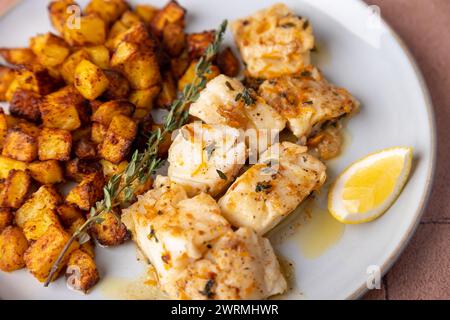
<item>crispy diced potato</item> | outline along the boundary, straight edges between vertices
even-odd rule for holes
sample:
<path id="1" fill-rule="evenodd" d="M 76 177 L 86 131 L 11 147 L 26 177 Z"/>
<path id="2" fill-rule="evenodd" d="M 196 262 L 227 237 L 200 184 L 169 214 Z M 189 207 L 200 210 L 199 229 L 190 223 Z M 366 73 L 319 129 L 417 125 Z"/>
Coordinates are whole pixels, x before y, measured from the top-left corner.
<path id="1" fill-rule="evenodd" d="M 189 34 L 187 38 L 187 43 L 189 55 L 191 59 L 197 59 L 201 57 L 205 52 L 207 48 L 214 40 L 215 35 L 215 31 L 203 31 L 205 32 Z"/>
<path id="2" fill-rule="evenodd" d="M 6 93 L 9 87 L 13 81 L 15 77 L 15 71 L 10 68 L 0 65 L 0 101 L 6 101 Z"/>
<path id="3" fill-rule="evenodd" d="M 42 97 L 38 94 L 32 91 L 21 89 L 15 91 L 10 102 L 10 110 L 11 114 L 21 117 L 33 122 L 39 122 L 41 118 L 39 107 L 42 101 Z"/>
<path id="4" fill-rule="evenodd" d="M 24 234 L 26 238 L 30 241 L 34 241 L 38 239 L 46 233 L 48 229 L 52 226 L 61 227 L 58 217 L 54 209 L 45 209 L 40 211 L 38 215 L 29 220 L 25 222 L 23 229 Z"/>
<path id="5" fill-rule="evenodd" d="M 68 287 L 86 293 L 99 281 L 100 277 L 94 260 L 91 256 L 80 249 L 78 249 L 71 253 L 68 263 L 65 276 Z"/>
<path id="6" fill-rule="evenodd" d="M 170 64 L 170 69 L 172 74 L 176 80 L 180 79 L 188 68 L 190 64 L 190 60 L 189 55 L 187 50 L 184 50 L 182 54 L 178 57 L 174 58 L 171 59 Z"/>
<path id="7" fill-rule="evenodd" d="M 186 85 L 193 83 L 196 73 L 195 75 L 196 64 L 197 66 L 197 61 L 192 61 L 189 67 L 186 71 L 184 75 L 179 79 L 178 84 L 178 91 L 182 91 Z M 211 72 L 205 76 L 208 82 L 220 74 L 220 71 L 217 66 L 213 65 L 210 68 Z"/>
<path id="8" fill-rule="evenodd" d="M 100 46 L 96 46 L 86 47 L 84 48 L 89 55 L 91 61 L 96 65 L 102 69 L 106 69 L 109 68 L 110 58 L 110 54 L 108 48 L 107 48 L 103 45 L 98 45 Z"/>
<path id="9" fill-rule="evenodd" d="M 107 126 L 99 123 L 94 122 L 92 125 L 91 139 L 94 143 L 99 144 L 101 144 L 104 140 L 105 139 L 108 128 Z"/>
<path id="10" fill-rule="evenodd" d="M 141 52 L 132 59 L 126 62 L 123 66 L 123 73 L 130 83 L 131 87 L 138 90 L 147 89 L 151 87 L 160 82 L 160 74 L 159 67 L 156 55 L 152 52 Z"/>
<path id="11" fill-rule="evenodd" d="M 22 170 L 22 171 L 26 170 L 27 166 L 28 165 L 24 162 L 20 161 L 9 158 L 8 157 L 0 156 L 0 179 L 4 179 L 8 177 L 10 171 L 13 170 Z"/>
<path id="12" fill-rule="evenodd" d="M 136 90 L 132 91 L 129 97 L 129 101 L 135 105 L 137 109 L 144 109 L 146 113 L 149 113 L 153 108 L 154 101 L 156 97 L 157 97 L 161 90 L 160 86 L 156 85 L 147 89 L 140 90 Z"/>
<path id="13" fill-rule="evenodd" d="M 81 125 L 80 110 L 85 109 L 85 101 L 83 97 L 73 86 L 68 86 L 47 96 L 40 105 L 40 111 L 44 126 L 50 128 L 57 128 L 70 131 L 78 129 Z"/>
<path id="14" fill-rule="evenodd" d="M 38 69 L 33 71 L 22 68 L 16 72 L 15 80 L 11 85 L 11 87 L 22 88 L 20 89 L 29 90 L 41 95 L 46 95 L 52 92 L 57 89 L 61 85 L 60 81 L 52 77 L 47 69 Z M 12 98 L 14 91 L 9 87 L 7 95 L 9 94 Z M 16 84 L 13 83 L 16 82 Z M 10 101 L 10 99 L 7 100 Z"/>
<path id="15" fill-rule="evenodd" d="M 109 84 L 108 79 L 100 68 L 88 60 L 84 60 L 79 63 L 75 70 L 75 86 L 80 93 L 88 100 L 94 100 L 101 95 L 107 88 Z"/>
<path id="16" fill-rule="evenodd" d="M 9 116 L 5 115 L 5 114 L 2 108 L 0 108 L 0 149 L 3 148 L 4 142 L 5 141 L 8 129 L 8 122 L 7 117 Z"/>
<path id="17" fill-rule="evenodd" d="M 61 129 L 49 128 L 43 128 L 38 138 L 38 153 L 40 161 L 50 160 L 54 160 L 65 161 L 70 159 L 71 150 L 72 144 L 72 137 L 69 131 Z"/>
<path id="18" fill-rule="evenodd" d="M 80 219 L 84 219 L 83 212 L 76 207 L 65 203 L 60 205 L 56 208 L 56 210 L 62 223 L 65 228 L 70 228 L 76 221 Z"/>
<path id="19" fill-rule="evenodd" d="M 123 161 L 130 151 L 131 145 L 133 141 L 136 136 L 137 130 L 137 126 L 135 122 L 131 118 L 121 115 L 117 115 L 112 119 L 111 123 L 108 128 L 105 139 L 102 144 L 100 148 L 100 155 L 105 159 L 111 162 L 116 163 Z"/>
<path id="20" fill-rule="evenodd" d="M 1 234 L 3 230 L 7 228 L 8 226 L 12 225 L 14 218 L 14 216 L 10 208 L 0 208 L 0 234 Z"/>
<path id="21" fill-rule="evenodd" d="M 107 160 L 103 159 L 99 161 L 102 166 L 104 176 L 109 179 L 112 175 L 119 174 L 123 172 L 126 168 L 128 164 L 128 161 L 123 161 L 118 164 L 115 164 Z"/>
<path id="22" fill-rule="evenodd" d="M 27 48 L 0 48 L 0 55 L 9 63 L 13 65 L 21 66 L 25 66 L 29 67 L 35 65 L 37 62 L 37 58 L 31 49 Z"/>
<path id="23" fill-rule="evenodd" d="M 52 265 L 57 259 L 62 250 L 70 238 L 69 234 L 64 231 L 61 227 L 52 226 L 48 228 L 45 234 L 32 244 L 25 253 L 24 259 L 28 270 L 41 282 L 45 281 L 49 275 Z M 63 258 L 58 271 L 60 271 L 66 264 L 72 252 L 80 246 L 75 241 L 69 248 Z M 58 276 L 59 272 L 56 272 L 53 281 Z"/>
<path id="24" fill-rule="evenodd" d="M 122 0 L 91 0 L 86 9 L 86 13 L 96 15 L 100 17 L 107 25 L 117 20 L 128 8 L 126 1 Z"/>
<path id="25" fill-rule="evenodd" d="M 92 160 L 97 159 L 97 146 L 94 142 L 87 138 L 83 138 L 81 139 L 75 143 L 74 148 L 74 152 L 76 156 L 80 159 L 85 160 Z"/>
<path id="26" fill-rule="evenodd" d="M 35 55 L 37 56 L 39 63 L 46 67 L 54 67 L 59 65 L 64 62 L 64 61 L 70 53 L 70 49 L 67 43 L 62 39 L 51 33 L 46 34 L 38 35 L 30 39 L 30 47 Z"/>
<path id="27" fill-rule="evenodd" d="M 239 62 L 237 58 L 234 54 L 230 47 L 227 47 L 227 48 L 220 52 L 217 57 L 217 64 L 222 73 L 230 77 L 234 77 L 238 76 L 240 70 L 240 66 Z"/>
<path id="28" fill-rule="evenodd" d="M 156 35 L 161 35 L 163 31 L 167 24 L 179 24 L 184 25 L 184 19 L 186 11 L 184 8 L 179 5 L 177 1 L 172 0 L 161 10 L 154 17 L 151 22 L 151 26 Z"/>
<path id="29" fill-rule="evenodd" d="M 109 126 L 112 120 L 116 115 L 120 115 L 131 116 L 133 113 L 135 108 L 133 104 L 125 100 L 114 100 L 102 104 L 95 112 L 92 116 L 91 120 L 100 123 L 106 126 Z"/>
<path id="30" fill-rule="evenodd" d="M 10 129 L 9 129 L 3 146 L 2 155 L 13 159 L 26 162 L 30 162 L 34 161 L 37 157 L 37 150 L 38 152 L 37 143 L 38 130 L 35 126 L 33 129 L 31 125 L 17 125 Z"/>
<path id="31" fill-rule="evenodd" d="M 1 207 L 4 207 L 16 209 L 20 207 L 23 203 L 30 190 L 31 186 L 31 178 L 27 171 L 11 170 L 7 178 L 4 183 L 1 193 Z"/>
<path id="32" fill-rule="evenodd" d="M 63 34 L 65 40 L 72 46 L 80 46 L 97 45 L 101 45 L 105 43 L 106 37 L 106 26 L 104 21 L 99 17 L 95 15 L 87 15 L 79 17 L 79 21 L 80 25 L 79 28 L 75 28 L 69 24 L 65 24 Z"/>
<path id="33" fill-rule="evenodd" d="M 183 26 L 176 24 L 168 24 L 163 31 L 163 36 L 162 41 L 165 49 L 172 57 L 176 57 L 180 55 L 183 50 L 186 46 L 186 35 Z"/>
<path id="34" fill-rule="evenodd" d="M 82 11 L 75 2 L 71 0 L 57 0 L 51 2 L 48 6 L 48 10 L 50 19 L 53 26 L 61 35 L 64 30 L 64 26 L 67 20 L 73 13 L 68 12 L 69 6 L 76 6 L 80 13 Z"/>
<path id="35" fill-rule="evenodd" d="M 76 158 L 65 163 L 65 176 L 71 180 L 79 183 L 89 175 L 93 173 L 99 172 L 101 171 L 101 167 L 98 162 L 94 162 L 86 160 L 83 160 Z"/>
<path id="36" fill-rule="evenodd" d="M 140 121 L 144 119 L 150 115 L 151 115 L 149 110 L 145 109 L 136 109 L 133 115 L 133 119 Z"/>
<path id="37" fill-rule="evenodd" d="M 114 213 L 110 212 L 106 212 L 100 215 L 103 221 L 99 223 L 95 223 L 91 225 L 90 230 L 92 234 L 102 246 L 115 246 L 119 245 L 123 243 L 130 238 L 130 236 L 126 227 L 120 220 L 118 216 Z"/>
<path id="38" fill-rule="evenodd" d="M 61 202 L 61 198 L 56 189 L 52 186 L 48 185 L 44 185 L 39 188 L 15 213 L 15 222 L 19 227 L 24 228 L 26 223 L 32 220 L 40 215 L 44 212 L 55 209 L 57 205 Z"/>
<path id="39" fill-rule="evenodd" d="M 75 70 L 79 63 L 84 60 L 88 60 L 91 58 L 87 51 L 83 49 L 80 49 L 68 57 L 62 65 L 60 71 L 63 78 L 67 84 L 73 84 L 75 80 Z"/>
<path id="40" fill-rule="evenodd" d="M 66 198 L 66 202 L 75 205 L 79 208 L 83 210 L 89 210 L 91 206 L 95 205 L 95 202 L 101 199 L 103 195 L 104 178 L 102 172 L 96 172 L 91 174 L 86 175 L 80 183 L 70 191 Z"/>
<path id="41" fill-rule="evenodd" d="M 109 81 L 109 85 L 106 91 L 104 92 L 103 97 L 107 100 L 118 100 L 127 98 L 130 91 L 130 86 L 128 80 L 122 75 L 119 72 L 111 70 L 104 70 L 104 74 L 105 74 Z"/>
<path id="42" fill-rule="evenodd" d="M 64 182 L 64 175 L 63 170 L 59 162 L 55 160 L 50 160 L 46 161 L 37 161 L 29 164 L 28 167 L 31 177 L 35 180 L 41 184 L 55 184 L 59 183 Z"/>
<path id="43" fill-rule="evenodd" d="M 117 45 L 120 40 L 122 34 L 128 30 L 128 27 L 123 24 L 120 20 L 117 20 L 112 26 L 109 32 L 107 41 L 106 41 L 105 45 L 108 49 L 113 50 Z"/>
<path id="44" fill-rule="evenodd" d="M 11 272 L 22 268 L 25 266 L 24 255 L 28 247 L 28 242 L 20 228 L 11 226 L 8 226 L 0 235 L 0 270 L 7 272 Z"/>
<path id="45" fill-rule="evenodd" d="M 76 130 L 71 132 L 72 134 L 72 139 L 73 143 L 74 143 L 82 139 L 89 139 L 91 138 L 91 134 L 92 126 L 88 125 L 88 126 L 81 127 Z M 102 102 L 99 103 L 102 104 Z"/>
<path id="46" fill-rule="evenodd" d="M 141 20 L 147 24 L 150 24 L 154 17 L 155 17 L 159 10 L 155 7 L 150 5 L 146 5 L 140 4 L 142 5 L 136 5 L 134 10 L 137 15 L 139 16 Z"/>
<path id="47" fill-rule="evenodd" d="M 177 90 L 175 82 L 171 73 L 170 72 L 166 72 L 163 76 L 162 89 L 158 97 L 157 102 L 158 107 L 164 108 L 165 107 L 169 106 L 175 99 L 177 94 Z"/>
<path id="48" fill-rule="evenodd" d="M 142 22 L 139 16 L 135 13 L 131 11 L 125 11 L 120 20 L 122 22 L 125 27 L 130 28 L 133 26 Z"/>

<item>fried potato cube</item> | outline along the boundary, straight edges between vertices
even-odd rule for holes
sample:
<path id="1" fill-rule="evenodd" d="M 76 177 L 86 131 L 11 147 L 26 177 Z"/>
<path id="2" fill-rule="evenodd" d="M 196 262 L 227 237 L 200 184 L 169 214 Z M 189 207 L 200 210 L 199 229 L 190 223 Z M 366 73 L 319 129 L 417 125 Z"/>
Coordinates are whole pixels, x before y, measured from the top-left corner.
<path id="1" fill-rule="evenodd" d="M 8 226 L 0 235 L 0 270 L 7 272 L 11 272 L 22 268 L 25 266 L 24 255 L 28 247 L 28 242 L 20 228 L 12 226 Z"/>
<path id="2" fill-rule="evenodd" d="M 85 160 L 93 160 L 97 159 L 97 146 L 94 142 L 87 138 L 83 138 L 74 143 L 74 152 L 76 156 L 80 159 Z"/>
<path id="3" fill-rule="evenodd" d="M 72 136 L 72 139 L 73 143 L 74 143 L 82 139 L 90 139 L 91 135 L 92 127 L 91 125 L 86 125 L 88 126 L 81 127 L 76 130 L 71 132 Z M 101 104 L 102 104 L 102 102 L 98 102 Z"/>
<path id="4" fill-rule="evenodd" d="M 133 104 L 125 100 L 115 100 L 111 101 L 101 104 L 92 116 L 91 119 L 92 121 L 100 123 L 106 126 L 109 126 L 113 118 L 118 115 L 122 115 L 131 117 L 133 113 L 135 108 Z"/>
<path id="5" fill-rule="evenodd" d="M 0 233 L 1 235 L 2 231 L 12 224 L 14 220 L 14 216 L 10 208 L 0 208 Z"/>
<path id="6" fill-rule="evenodd" d="M 196 75 L 195 71 L 197 63 L 197 61 L 192 61 L 188 68 L 185 72 L 183 76 L 179 79 L 178 84 L 178 91 L 182 91 L 186 85 L 191 84 L 192 84 Z M 214 65 L 213 64 L 210 68 L 210 73 L 206 75 L 207 82 L 211 80 L 220 74 L 220 71 L 218 67 Z"/>
<path id="7" fill-rule="evenodd" d="M 110 55 L 109 51 L 107 47 L 103 45 L 98 45 L 100 46 L 96 46 L 86 47 L 84 48 L 89 55 L 91 61 L 96 65 L 102 69 L 106 69 L 109 68 L 110 60 Z"/>
<path id="8" fill-rule="evenodd" d="M 104 176 L 109 179 L 112 175 L 122 173 L 126 168 L 128 164 L 128 161 L 123 161 L 118 164 L 115 164 L 107 160 L 103 159 L 99 161 L 102 166 Z"/>
<path id="9" fill-rule="evenodd" d="M 23 203 L 30 190 L 31 186 L 31 177 L 27 171 L 11 170 L 7 178 L 4 183 L 1 193 L 1 207 L 4 207 L 16 209 L 20 207 Z"/>
<path id="10" fill-rule="evenodd" d="M 112 120 L 107 132 L 105 139 L 102 144 L 100 148 L 100 155 L 105 159 L 113 163 L 118 163 L 124 160 L 124 159 L 128 154 L 131 147 L 133 141 L 136 136 L 137 130 L 137 126 L 134 120 L 130 118 L 123 115 L 116 115 Z"/>
<path id="11" fill-rule="evenodd" d="M 59 162 L 55 160 L 48 160 L 46 161 L 37 161 L 29 164 L 28 169 L 32 178 L 41 184 L 55 184 L 59 183 L 64 182 L 64 175 L 63 170 Z"/>
<path id="12" fill-rule="evenodd" d="M 105 139 L 108 128 L 108 126 L 98 123 L 94 122 L 92 125 L 92 129 L 91 136 L 92 141 L 97 144 L 101 144 L 104 140 Z"/>
<path id="13" fill-rule="evenodd" d="M 215 31 L 211 30 L 208 31 L 204 31 L 200 33 L 193 33 L 188 35 L 187 39 L 187 43 L 189 55 L 191 59 L 197 59 L 201 57 L 205 52 L 207 48 L 214 40 L 215 35 Z"/>
<path id="14" fill-rule="evenodd" d="M 99 45 L 104 44 L 106 39 L 106 25 L 104 21 L 99 17 L 95 15 L 87 15 L 79 17 L 80 24 L 79 28 L 75 28 L 69 24 L 65 24 L 63 34 L 65 40 L 72 46 L 76 46 Z"/>
<path id="15" fill-rule="evenodd" d="M 94 260 L 91 256 L 80 249 L 77 249 L 71 253 L 67 266 L 65 275 L 67 284 L 69 288 L 87 293 L 100 279 L 98 271 Z"/>
<path id="16" fill-rule="evenodd" d="M 156 85 L 151 87 L 147 89 L 140 90 L 136 90 L 132 91 L 129 97 L 129 101 L 135 105 L 136 106 L 136 110 L 141 109 L 145 109 L 146 113 L 150 112 L 153 108 L 155 98 L 157 97 L 161 90 L 160 86 Z"/>
<path id="17" fill-rule="evenodd" d="M 84 60 L 79 63 L 75 70 L 75 86 L 80 93 L 88 100 L 94 100 L 101 95 L 107 88 L 109 84 L 108 79 L 100 68 L 88 60 Z"/>
<path id="18" fill-rule="evenodd" d="M 171 59 L 170 65 L 170 69 L 173 75 L 176 80 L 180 79 L 188 68 L 191 62 L 187 50 L 184 50 L 182 54 L 178 57 L 174 58 Z"/>
<path id="19" fill-rule="evenodd" d="M 27 90 L 29 90 L 41 95 L 46 95 L 54 91 L 60 86 L 61 82 L 50 75 L 48 69 L 39 69 L 42 67 L 39 67 L 35 70 L 31 70 L 22 68 L 17 71 L 15 80 L 17 81 L 16 88 L 21 88 Z M 10 87 L 8 92 L 11 97 L 14 92 Z M 10 86 L 14 86 L 13 82 Z"/>
<path id="20" fill-rule="evenodd" d="M 40 105 L 40 111 L 44 127 L 51 128 L 56 128 L 71 131 L 78 129 L 81 125 L 80 109 L 81 110 L 85 108 L 85 101 L 82 95 L 72 86 L 68 86 L 58 91 L 46 96 L 44 100 Z"/>
<path id="21" fill-rule="evenodd" d="M 70 53 L 70 49 L 67 43 L 61 38 L 51 33 L 47 33 L 45 34 L 38 35 L 30 39 L 30 47 L 34 54 L 37 56 L 39 63 L 46 67 L 54 67 L 59 65 L 64 62 L 64 61 Z"/>
<path id="22" fill-rule="evenodd" d="M 86 50 L 82 49 L 80 49 L 69 56 L 64 62 L 61 67 L 60 71 L 63 78 L 67 84 L 73 84 L 75 80 L 75 70 L 79 63 L 84 60 L 89 60 L 90 56 Z"/>
<path id="23" fill-rule="evenodd" d="M 0 156 L 0 179 L 4 179 L 8 177 L 10 171 L 13 170 L 22 170 L 22 171 L 26 170 L 27 166 L 28 165 L 24 162 L 20 161 L 9 158 L 8 157 Z"/>
<path id="24" fill-rule="evenodd" d="M 55 209 L 57 205 L 61 202 L 61 198 L 56 189 L 52 186 L 48 185 L 44 185 L 39 188 L 15 213 L 15 222 L 19 227 L 24 228 L 26 223 L 32 220 L 40 215 L 46 211 Z"/>
<path id="25" fill-rule="evenodd" d="M 120 20 L 125 27 L 130 28 L 133 26 L 142 22 L 139 16 L 135 13 L 131 11 L 128 11 L 124 12 Z"/>
<path id="26" fill-rule="evenodd" d="M 65 162 L 65 176 L 71 180 L 79 183 L 89 175 L 93 173 L 99 172 L 101 171 L 101 167 L 99 163 L 86 160 L 78 159 L 80 158 L 76 158 Z"/>
<path id="27" fill-rule="evenodd" d="M 64 227 L 69 228 L 78 220 L 80 219 L 84 219 L 83 212 L 76 207 L 72 205 L 65 203 L 62 204 L 58 206 L 57 205 L 56 211 Z"/>
<path id="28" fill-rule="evenodd" d="M 24 118 L 32 122 L 39 122 L 41 118 L 39 107 L 42 101 L 42 97 L 38 94 L 32 91 L 21 89 L 15 91 L 10 102 L 10 113 L 13 115 Z"/>
<path id="29" fill-rule="evenodd" d="M 47 232 L 31 245 L 25 253 L 24 258 L 27 268 L 40 282 L 44 282 L 50 274 L 50 271 L 53 264 L 57 259 L 62 250 L 70 238 L 69 234 L 60 227 L 52 226 L 48 228 Z M 79 247 L 78 243 L 74 242 L 69 248 L 63 258 L 58 271 L 60 271 L 67 263 L 71 253 Z M 54 280 L 58 276 L 59 272 L 56 271 Z"/>
<path id="30" fill-rule="evenodd" d="M 4 142 L 7 134 L 8 128 L 8 122 L 7 117 L 9 116 L 5 115 L 5 114 L 2 108 L 0 108 L 0 149 L 3 148 Z"/>
<path id="31" fill-rule="evenodd" d="M 86 175 L 80 183 L 70 191 L 66 198 L 67 203 L 75 205 L 79 208 L 83 210 L 89 210 L 95 203 L 97 201 L 101 199 L 103 195 L 104 179 L 102 172 L 96 172 Z"/>
<path id="32" fill-rule="evenodd" d="M 100 215 L 100 217 L 104 220 L 99 223 L 95 223 L 91 225 L 90 230 L 92 234 L 102 246 L 116 246 L 121 244 L 128 240 L 130 236 L 126 227 L 120 220 L 118 216 L 114 213 L 110 212 L 107 212 Z"/>
<path id="33" fill-rule="evenodd" d="M 156 55 L 152 52 L 146 52 L 148 51 L 137 54 L 133 59 L 131 59 L 123 65 L 123 72 L 126 77 L 130 83 L 131 87 L 135 89 L 146 89 L 151 87 L 159 83 L 160 79 L 160 72 L 158 63 Z"/>
<path id="34" fill-rule="evenodd" d="M 37 150 L 38 152 L 37 143 L 37 132 L 30 130 L 26 129 L 26 126 L 16 126 L 8 131 L 2 152 L 2 155 L 13 159 L 26 162 L 30 162 L 34 161 L 37 157 Z"/>
<path id="35" fill-rule="evenodd" d="M 162 40 L 165 50 L 173 57 L 179 56 L 183 50 L 186 46 L 186 35 L 184 31 L 184 27 L 179 24 L 168 24 L 163 31 L 163 36 Z"/>
<path id="36" fill-rule="evenodd" d="M 162 88 L 157 100 L 157 105 L 162 108 L 169 106 L 175 99 L 177 95 L 177 90 L 175 82 L 171 73 L 166 71 L 163 75 L 163 77 Z"/>
<path id="37" fill-rule="evenodd" d="M 15 73 L 13 69 L 0 65 L 0 101 L 5 101 L 6 99 L 6 93 L 9 87 L 13 81 L 15 77 Z"/>
<path id="38" fill-rule="evenodd" d="M 161 35 L 163 31 L 167 24 L 184 24 L 184 20 L 186 9 L 180 6 L 177 1 L 171 0 L 166 6 L 155 15 L 151 22 L 151 26 L 153 30 L 157 35 Z"/>
<path id="39" fill-rule="evenodd" d="M 240 64 L 237 58 L 230 47 L 227 47 L 227 48 L 220 52 L 217 57 L 217 64 L 222 73 L 230 77 L 234 77 L 238 76 L 240 69 Z"/>
<path id="40" fill-rule="evenodd" d="M 72 14 L 68 8 L 72 6 L 76 6 L 76 9 L 81 10 L 78 5 L 74 1 L 70 0 L 57 0 L 51 2 L 48 6 L 48 10 L 50 19 L 53 26 L 61 35 L 64 30 L 64 26 L 67 20 Z"/>
<path id="41" fill-rule="evenodd" d="M 110 70 L 104 70 L 104 74 L 108 79 L 109 85 L 106 91 L 104 92 L 103 97 L 107 100 L 118 100 L 127 98 L 130 91 L 130 85 L 127 79 L 123 75 L 116 71 Z"/>
<path id="42" fill-rule="evenodd" d="M 86 13 L 96 15 L 100 17 L 107 25 L 117 20 L 128 8 L 126 1 L 122 0 L 91 0 L 85 9 Z"/>
<path id="43" fill-rule="evenodd" d="M 151 5 L 139 4 L 135 6 L 134 12 L 139 16 L 141 20 L 147 24 L 150 24 L 153 18 L 155 17 L 159 10 L 155 7 Z"/>
<path id="44" fill-rule="evenodd" d="M 47 209 L 40 211 L 38 215 L 31 219 L 25 222 L 23 229 L 26 238 L 30 241 L 34 241 L 38 239 L 47 232 L 47 231 L 51 226 L 55 226 L 59 227 L 61 226 L 57 215 L 54 209 Z"/>
<path id="45" fill-rule="evenodd" d="M 31 49 L 27 48 L 0 48 L 0 55 L 9 63 L 13 65 L 22 66 L 31 66 L 37 63 L 37 58 Z"/>
<path id="46" fill-rule="evenodd" d="M 124 33 L 128 30 L 128 27 L 124 25 L 122 21 L 118 20 L 112 25 L 112 26 L 109 31 L 107 40 L 105 44 L 106 47 L 112 51 L 113 51 L 119 42 L 120 42 L 121 36 Z"/>
<path id="47" fill-rule="evenodd" d="M 72 137 L 69 131 L 61 129 L 49 128 L 43 128 L 38 138 L 38 152 L 40 161 L 50 160 L 54 160 L 65 161 L 70 159 L 71 150 L 72 144 Z"/>

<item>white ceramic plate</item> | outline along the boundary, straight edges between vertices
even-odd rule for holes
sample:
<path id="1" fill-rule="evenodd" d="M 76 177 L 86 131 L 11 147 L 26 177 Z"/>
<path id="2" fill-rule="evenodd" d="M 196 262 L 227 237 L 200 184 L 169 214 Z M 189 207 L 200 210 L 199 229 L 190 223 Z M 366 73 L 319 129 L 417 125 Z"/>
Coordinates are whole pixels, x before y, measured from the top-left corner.
<path id="1" fill-rule="evenodd" d="M 278 253 L 293 264 L 293 289 L 281 298 L 296 299 L 336 299 L 355 298 L 364 293 L 368 276 L 367 271 L 370 266 L 379 266 L 382 273 L 386 272 L 404 248 L 416 227 L 424 208 L 430 188 L 435 156 L 434 123 L 432 109 L 426 88 L 419 72 L 405 47 L 389 27 L 382 21 L 377 21 L 364 3 L 356 0 L 284 0 L 297 14 L 310 18 L 318 43 L 318 51 L 314 60 L 331 81 L 348 89 L 362 102 L 361 112 L 349 122 L 347 131 L 349 138 L 344 154 L 331 163 L 329 171 L 330 181 L 351 162 L 369 153 L 392 146 L 412 146 L 414 150 L 414 166 L 408 183 L 397 201 L 385 215 L 372 223 L 345 227 L 329 247 L 311 252 L 311 246 L 319 245 L 336 231 L 336 226 L 325 219 L 329 225 L 308 239 L 296 236 L 280 241 L 280 235 L 292 233 L 307 234 L 318 230 L 309 221 L 290 231 L 289 225 L 297 225 L 303 218 L 297 214 L 271 235 Z M 89 299 L 143 297 L 136 294 L 126 296 L 128 284 L 141 277 L 146 267 L 137 261 L 132 243 L 113 249 L 98 249 L 97 259 L 103 282 L 86 296 L 67 290 L 62 278 L 46 290 L 25 269 L 11 274 L 0 273 L 0 299 Z M 46 11 L 47 0 L 27 0 L 20 4 L 0 20 L 0 47 L 25 46 L 30 35 L 51 30 Z M 232 20 L 273 4 L 274 0 L 229 0 L 225 1 L 181 0 L 182 5 L 189 9 L 188 22 L 189 30 L 196 31 L 215 28 L 224 18 Z M 166 0 L 145 0 L 132 2 L 146 2 L 161 6 Z M 233 44 L 229 32 L 225 41 Z M 83 5 L 88 1 L 78 1 Z"/>

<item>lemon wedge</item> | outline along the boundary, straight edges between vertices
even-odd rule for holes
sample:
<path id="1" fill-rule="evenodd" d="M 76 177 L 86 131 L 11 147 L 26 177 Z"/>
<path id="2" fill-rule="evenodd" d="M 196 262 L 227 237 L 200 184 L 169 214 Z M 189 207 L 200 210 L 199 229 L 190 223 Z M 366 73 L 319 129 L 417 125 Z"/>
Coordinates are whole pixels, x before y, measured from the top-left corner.
<path id="1" fill-rule="evenodd" d="M 389 208 L 399 195 L 406 182 L 410 172 L 412 160 L 412 148 L 404 147 L 393 147 L 369 155 L 359 160 L 348 167 L 337 179 L 331 187 L 328 197 L 328 208 L 330 213 L 339 221 L 346 224 L 356 224 L 373 221 L 380 216 Z"/>

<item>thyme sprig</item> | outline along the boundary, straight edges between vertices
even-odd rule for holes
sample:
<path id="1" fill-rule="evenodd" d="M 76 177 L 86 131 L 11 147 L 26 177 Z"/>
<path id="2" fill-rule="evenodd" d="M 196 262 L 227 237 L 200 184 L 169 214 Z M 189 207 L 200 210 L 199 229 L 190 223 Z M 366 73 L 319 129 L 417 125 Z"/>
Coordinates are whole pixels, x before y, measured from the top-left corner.
<path id="1" fill-rule="evenodd" d="M 186 123 L 189 115 L 188 110 L 189 105 L 197 100 L 202 89 L 206 86 L 207 80 L 206 76 L 211 73 L 211 67 L 213 60 L 218 52 L 221 43 L 227 26 L 227 21 L 224 20 L 215 33 L 215 38 L 198 62 L 195 69 L 195 76 L 192 82 L 185 87 L 179 96 L 172 104 L 169 112 L 165 118 L 164 125 L 152 132 L 148 138 L 146 149 L 142 152 L 136 150 L 126 168 L 122 173 L 111 176 L 108 182 L 104 188 L 104 198 L 96 203 L 90 210 L 89 216 L 85 223 L 76 230 L 61 251 L 57 259 L 53 264 L 44 286 L 48 287 L 50 283 L 59 269 L 65 255 L 73 243 L 78 239 L 83 237 L 91 224 L 96 223 L 101 223 L 103 220 L 102 215 L 115 209 L 131 201 L 133 197 L 134 182 L 144 183 L 156 170 L 162 166 L 165 160 L 158 156 L 158 150 L 165 137 Z"/>

